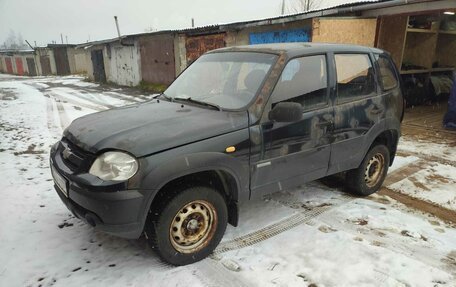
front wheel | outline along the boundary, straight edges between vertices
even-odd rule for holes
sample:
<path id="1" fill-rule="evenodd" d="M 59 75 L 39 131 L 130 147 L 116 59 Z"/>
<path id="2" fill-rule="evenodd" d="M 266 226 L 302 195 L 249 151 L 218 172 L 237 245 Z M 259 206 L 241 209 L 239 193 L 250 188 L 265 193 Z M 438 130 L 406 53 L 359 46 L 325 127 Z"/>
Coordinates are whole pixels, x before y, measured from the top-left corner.
<path id="1" fill-rule="evenodd" d="M 390 161 L 390 156 L 388 148 L 385 145 L 379 144 L 371 148 L 363 160 L 360 166 L 356 169 L 348 171 L 346 175 L 346 180 L 348 188 L 355 193 L 361 195 L 366 196 L 376 192 L 382 185 L 387 173 Z"/>
<path id="2" fill-rule="evenodd" d="M 160 207 L 152 212 L 146 224 L 145 231 L 149 242 L 152 247 L 164 261 L 174 265 L 184 265 L 193 263 L 203 259 L 212 253 L 222 238 L 227 225 L 228 214 L 226 204 L 223 196 L 217 191 L 208 187 L 192 187 L 176 193 L 167 197 L 159 205 Z"/>

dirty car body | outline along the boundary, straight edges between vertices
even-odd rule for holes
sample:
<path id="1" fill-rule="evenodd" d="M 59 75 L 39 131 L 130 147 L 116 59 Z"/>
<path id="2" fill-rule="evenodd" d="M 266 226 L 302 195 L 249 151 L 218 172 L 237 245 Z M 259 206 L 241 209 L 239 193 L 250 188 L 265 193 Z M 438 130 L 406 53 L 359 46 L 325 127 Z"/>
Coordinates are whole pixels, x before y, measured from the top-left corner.
<path id="1" fill-rule="evenodd" d="M 148 102 L 100 112 L 77 119 L 65 131 L 62 139 L 51 148 L 51 167 L 57 192 L 64 203 L 75 215 L 100 230 L 126 238 L 139 238 L 148 225 L 152 225 L 150 233 L 157 233 L 164 218 L 150 219 L 157 211 L 168 212 L 162 205 L 176 198 L 181 187 L 204 186 L 220 193 L 226 206 L 226 221 L 235 226 L 238 222 L 238 203 L 270 193 L 291 188 L 322 177 L 348 171 L 360 173 L 367 181 L 362 193 L 374 192 L 381 184 L 395 155 L 403 112 L 403 103 L 398 73 L 389 56 L 384 51 L 360 46 L 296 43 L 232 47 L 212 51 L 203 56 L 184 71 L 163 95 Z M 183 226 L 170 216 L 168 230 L 175 235 L 165 235 L 166 244 L 170 241 L 179 253 L 203 252 L 203 248 L 216 248 L 207 245 L 213 233 L 207 226 L 224 220 L 223 214 L 194 211 Z M 96 160 L 108 153 L 115 161 L 124 158 L 131 164 L 120 168 L 119 174 L 133 167 L 135 172 L 126 179 L 103 179 L 93 170 Z M 196 226 L 205 226 L 203 247 L 185 249 L 194 242 L 172 239 L 200 232 Z M 207 252 L 192 259 L 173 260 L 162 254 L 162 258 L 177 265 L 190 263 L 205 257 Z M 204 70 L 219 71 L 224 77 L 202 81 Z M 229 83 L 223 87 L 193 88 L 192 81 L 204 85 L 208 83 Z M 365 159 L 376 145 L 386 146 L 387 152 L 374 153 L 373 159 Z M 201 210 L 215 206 L 209 199 L 195 200 L 201 204 Z M 186 227 L 183 232 L 173 230 Z M 155 238 L 155 244 L 160 245 L 160 240 Z"/>

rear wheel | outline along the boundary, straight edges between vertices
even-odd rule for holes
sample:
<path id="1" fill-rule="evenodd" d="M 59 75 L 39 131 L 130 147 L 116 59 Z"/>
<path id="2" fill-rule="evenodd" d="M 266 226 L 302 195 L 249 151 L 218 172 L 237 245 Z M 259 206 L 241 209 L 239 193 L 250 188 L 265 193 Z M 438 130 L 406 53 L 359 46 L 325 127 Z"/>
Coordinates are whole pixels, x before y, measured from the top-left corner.
<path id="1" fill-rule="evenodd" d="M 208 187 L 192 187 L 176 193 L 170 196 L 160 203 L 160 207 L 153 211 L 146 225 L 145 231 L 149 242 L 163 260 L 174 265 L 184 265 L 196 262 L 208 256 L 216 247 L 222 238 L 226 228 L 228 215 L 224 197 L 217 191 Z"/>
<path id="2" fill-rule="evenodd" d="M 366 155 L 361 164 L 358 168 L 347 172 L 346 176 L 346 180 L 348 188 L 355 193 L 361 195 L 366 196 L 376 192 L 382 185 L 388 170 L 390 160 L 390 156 L 388 148 L 385 145 L 379 144 L 372 147 Z"/>

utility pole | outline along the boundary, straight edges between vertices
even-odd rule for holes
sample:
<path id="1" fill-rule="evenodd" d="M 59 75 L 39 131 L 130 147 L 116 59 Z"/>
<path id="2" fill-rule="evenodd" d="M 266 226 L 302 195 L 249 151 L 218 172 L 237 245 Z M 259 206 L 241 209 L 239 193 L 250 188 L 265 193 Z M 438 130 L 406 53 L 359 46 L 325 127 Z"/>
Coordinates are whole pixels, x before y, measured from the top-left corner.
<path id="1" fill-rule="evenodd" d="M 194 18 L 191 19 L 191 24 L 192 26 L 190 27 L 194 28 L 195 26 Z"/>
<path id="2" fill-rule="evenodd" d="M 119 40 L 121 40 L 120 28 L 119 27 L 118 20 L 117 16 L 114 16 L 115 23 L 116 27 Z"/>
<path id="3" fill-rule="evenodd" d="M 281 13 L 281 15 L 284 15 L 285 13 L 285 0 L 282 0 Z"/>
<path id="4" fill-rule="evenodd" d="M 61 38 L 61 44 L 64 44 L 63 37 L 62 33 L 60 34 Z"/>
<path id="5" fill-rule="evenodd" d="M 129 46 L 133 47 L 134 45 L 135 44 L 127 43 L 123 43 L 123 40 L 121 36 L 118 20 L 117 16 L 114 16 L 115 23 L 118 35 L 119 43 L 123 46 Z"/>
<path id="6" fill-rule="evenodd" d="M 68 45 L 68 36 L 67 35 L 65 36 L 66 40 L 66 44 Z"/>

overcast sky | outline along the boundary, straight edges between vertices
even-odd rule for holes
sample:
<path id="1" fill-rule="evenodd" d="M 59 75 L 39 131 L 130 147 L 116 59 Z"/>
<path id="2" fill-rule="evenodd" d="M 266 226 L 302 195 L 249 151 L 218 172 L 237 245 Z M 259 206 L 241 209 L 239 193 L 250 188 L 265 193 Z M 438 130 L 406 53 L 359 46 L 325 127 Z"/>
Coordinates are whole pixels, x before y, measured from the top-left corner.
<path id="1" fill-rule="evenodd" d="M 69 43 L 79 43 L 96 40 L 108 39 L 116 36 L 116 30 L 113 18 L 114 14 L 119 17 L 120 27 L 122 35 L 145 32 L 147 28 L 161 30 L 191 27 L 191 17 L 195 18 L 196 26 L 257 19 L 280 15 L 281 5 L 282 0 L 142 0 L 4 0 L 0 0 L 0 45 L 4 42 L 11 30 L 22 34 L 23 38 L 31 43 L 36 41 L 38 45 L 45 45 L 54 41 L 60 42 L 60 33 L 68 37 Z M 346 2 L 339 0 L 324 1 L 326 2 Z M 292 5 L 293 0 L 287 0 Z"/>

